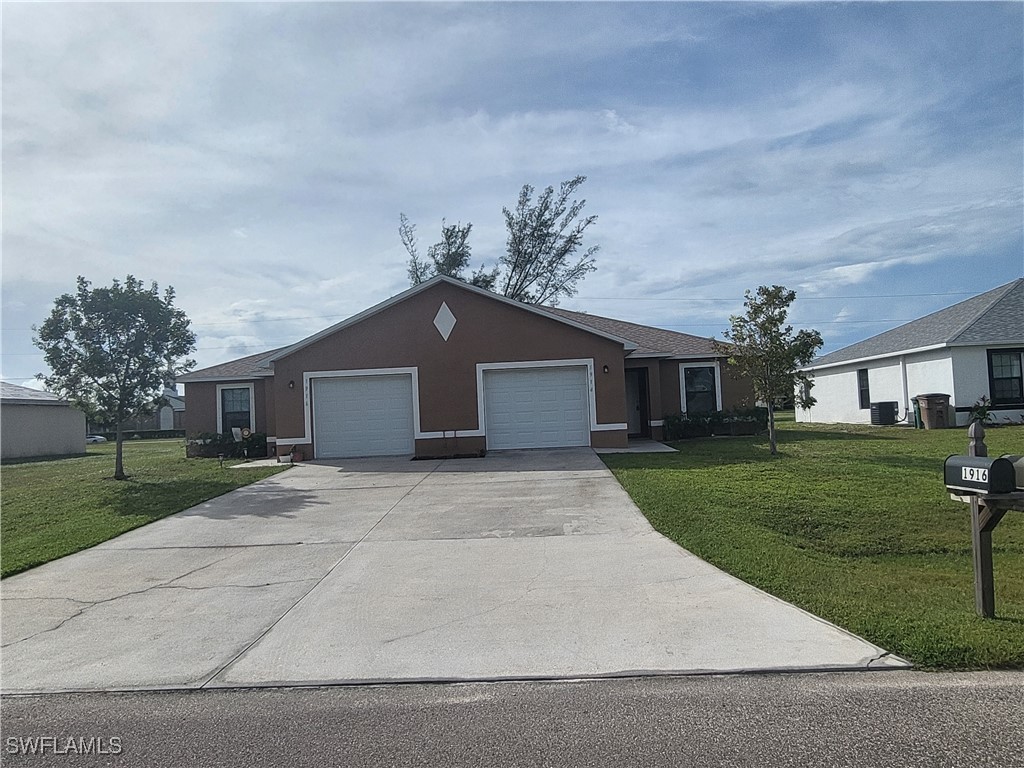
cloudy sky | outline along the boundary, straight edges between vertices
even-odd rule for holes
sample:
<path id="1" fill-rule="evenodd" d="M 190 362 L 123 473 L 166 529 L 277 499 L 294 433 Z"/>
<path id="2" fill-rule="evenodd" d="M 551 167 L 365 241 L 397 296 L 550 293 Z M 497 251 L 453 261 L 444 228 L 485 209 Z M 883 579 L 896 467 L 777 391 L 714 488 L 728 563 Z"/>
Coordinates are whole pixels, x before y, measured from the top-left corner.
<path id="1" fill-rule="evenodd" d="M 583 173 L 587 212 L 599 216 L 586 241 L 600 246 L 598 268 L 562 306 L 705 335 L 720 335 L 747 288 L 776 282 L 798 290 L 794 322 L 821 330 L 830 351 L 1024 275 L 1022 4 L 971 3 L 895 4 L 625 3 L 3 4 L 3 344 L 0 377 L 21 384 L 45 367 L 30 338 L 58 295 L 73 290 L 76 274 L 102 285 L 127 274 L 174 287 L 197 332 L 200 367 L 290 343 L 407 288 L 405 257 L 397 232 L 400 211 L 416 223 L 422 244 L 433 242 L 443 218 L 472 222 L 473 265 L 493 263 L 506 245 L 502 214 L 526 182 L 540 188 Z"/>

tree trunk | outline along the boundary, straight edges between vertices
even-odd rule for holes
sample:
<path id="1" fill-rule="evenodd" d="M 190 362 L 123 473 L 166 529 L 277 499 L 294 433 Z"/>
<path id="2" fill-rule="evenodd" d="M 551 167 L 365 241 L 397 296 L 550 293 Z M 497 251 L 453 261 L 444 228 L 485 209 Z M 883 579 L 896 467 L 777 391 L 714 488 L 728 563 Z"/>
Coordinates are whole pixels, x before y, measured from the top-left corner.
<path id="1" fill-rule="evenodd" d="M 116 448 L 115 469 L 114 480 L 127 480 L 124 470 L 123 465 L 123 431 L 122 422 L 118 420 L 116 430 Z"/>
<path id="2" fill-rule="evenodd" d="M 769 431 L 770 451 L 771 455 L 777 455 L 777 448 L 776 431 L 774 415 L 774 404 L 770 399 L 767 406 L 768 408 L 768 423 Z"/>

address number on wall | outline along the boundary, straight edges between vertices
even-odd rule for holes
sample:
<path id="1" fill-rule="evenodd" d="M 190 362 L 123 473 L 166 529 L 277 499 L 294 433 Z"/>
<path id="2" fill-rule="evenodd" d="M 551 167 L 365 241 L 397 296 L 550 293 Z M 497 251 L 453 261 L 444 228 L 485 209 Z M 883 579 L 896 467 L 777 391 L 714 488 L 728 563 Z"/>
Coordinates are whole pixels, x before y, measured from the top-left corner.
<path id="1" fill-rule="evenodd" d="M 962 467 L 962 480 L 983 483 L 987 483 L 989 471 L 987 468 L 967 467 Z"/>

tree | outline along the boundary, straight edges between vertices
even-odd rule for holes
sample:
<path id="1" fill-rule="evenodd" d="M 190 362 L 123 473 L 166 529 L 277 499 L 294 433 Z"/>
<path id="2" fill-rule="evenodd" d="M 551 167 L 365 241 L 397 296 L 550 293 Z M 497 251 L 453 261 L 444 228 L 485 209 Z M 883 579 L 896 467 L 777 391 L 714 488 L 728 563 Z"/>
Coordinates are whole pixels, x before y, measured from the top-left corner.
<path id="1" fill-rule="evenodd" d="M 593 257 L 600 246 L 592 246 L 576 259 L 576 253 L 582 244 L 584 231 L 596 221 L 596 216 L 581 217 L 586 200 L 569 200 L 578 187 L 587 179 L 584 175 L 562 182 L 557 195 L 550 185 L 538 195 L 536 202 L 532 201 L 534 187 L 523 185 L 515 210 L 503 209 L 508 235 L 507 250 L 499 262 L 505 273 L 501 279 L 501 293 L 509 298 L 528 303 L 557 305 L 560 298 L 573 296 L 577 291 L 576 284 L 595 268 Z"/>
<path id="2" fill-rule="evenodd" d="M 795 397 L 798 407 L 809 408 L 816 402 L 809 392 L 814 383 L 809 376 L 797 369 L 810 363 L 823 344 L 820 333 L 815 330 L 801 330 L 795 334 L 791 325 L 786 324 L 789 309 L 796 297 L 795 292 L 778 285 L 759 287 L 755 295 L 745 290 L 745 316 L 730 316 L 731 327 L 724 335 L 729 344 L 715 344 L 719 354 L 728 356 L 728 363 L 735 368 L 738 375 L 751 380 L 756 397 L 767 404 L 769 419 L 769 438 L 771 455 L 777 455 L 777 445 L 774 412 L 778 402 L 793 395 L 797 385 L 801 385 Z"/>
<path id="3" fill-rule="evenodd" d="M 91 288 L 85 277 L 77 277 L 77 292 L 65 294 L 56 299 L 50 315 L 35 331 L 34 344 L 43 351 L 51 375 L 39 375 L 49 389 L 72 402 L 94 420 L 116 423 L 115 479 L 126 480 L 123 464 L 123 423 L 131 418 L 152 413 L 161 403 L 161 393 L 165 383 L 195 366 L 194 361 L 184 357 L 195 349 L 195 337 L 185 312 L 174 307 L 174 290 L 169 286 L 161 297 L 155 281 L 148 289 L 135 277 L 128 275 L 123 283 L 115 279 L 110 287 Z"/>
<path id="4" fill-rule="evenodd" d="M 428 249 L 426 261 L 419 256 L 415 236 L 415 228 L 404 215 L 400 216 L 400 236 L 410 258 L 408 264 L 410 283 L 416 285 L 438 274 L 445 274 L 489 290 L 497 290 L 506 297 L 526 303 L 557 305 L 560 298 L 575 295 L 577 283 L 595 269 L 593 257 L 599 246 L 592 246 L 577 258 L 577 252 L 582 245 L 584 231 L 596 221 L 596 216 L 581 217 L 586 201 L 570 199 L 587 177 L 578 176 L 561 184 L 558 193 L 550 186 L 543 190 L 534 201 L 534 187 L 523 185 L 515 210 L 503 209 L 508 235 L 506 252 L 498 259 L 498 265 L 489 271 L 481 267 L 468 278 L 462 276 L 470 261 L 468 238 L 472 225 L 449 225 L 442 220 L 442 240 Z"/>
<path id="5" fill-rule="evenodd" d="M 442 237 L 441 241 L 429 247 L 426 260 L 420 258 L 415 232 L 415 227 L 404 214 L 400 214 L 399 234 L 409 256 L 408 273 L 411 285 L 417 285 L 437 275 L 445 275 L 464 280 L 463 271 L 468 268 L 471 256 L 471 247 L 467 241 L 472 228 L 472 223 L 449 225 L 443 218 L 441 230 Z M 487 272 L 481 267 L 471 275 L 467 282 L 491 290 L 496 278 L 496 272 Z"/>

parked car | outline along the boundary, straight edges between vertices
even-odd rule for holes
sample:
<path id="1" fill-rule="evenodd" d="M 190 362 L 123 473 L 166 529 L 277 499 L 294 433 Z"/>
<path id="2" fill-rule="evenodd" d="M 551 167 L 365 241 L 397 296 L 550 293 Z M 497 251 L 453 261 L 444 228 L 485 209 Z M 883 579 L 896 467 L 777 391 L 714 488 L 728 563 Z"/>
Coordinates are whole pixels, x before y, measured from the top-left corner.
<path id="1" fill-rule="evenodd" d="M 86 435 L 86 444 L 99 443 L 104 443 L 108 441 L 105 437 L 98 435 Z"/>

